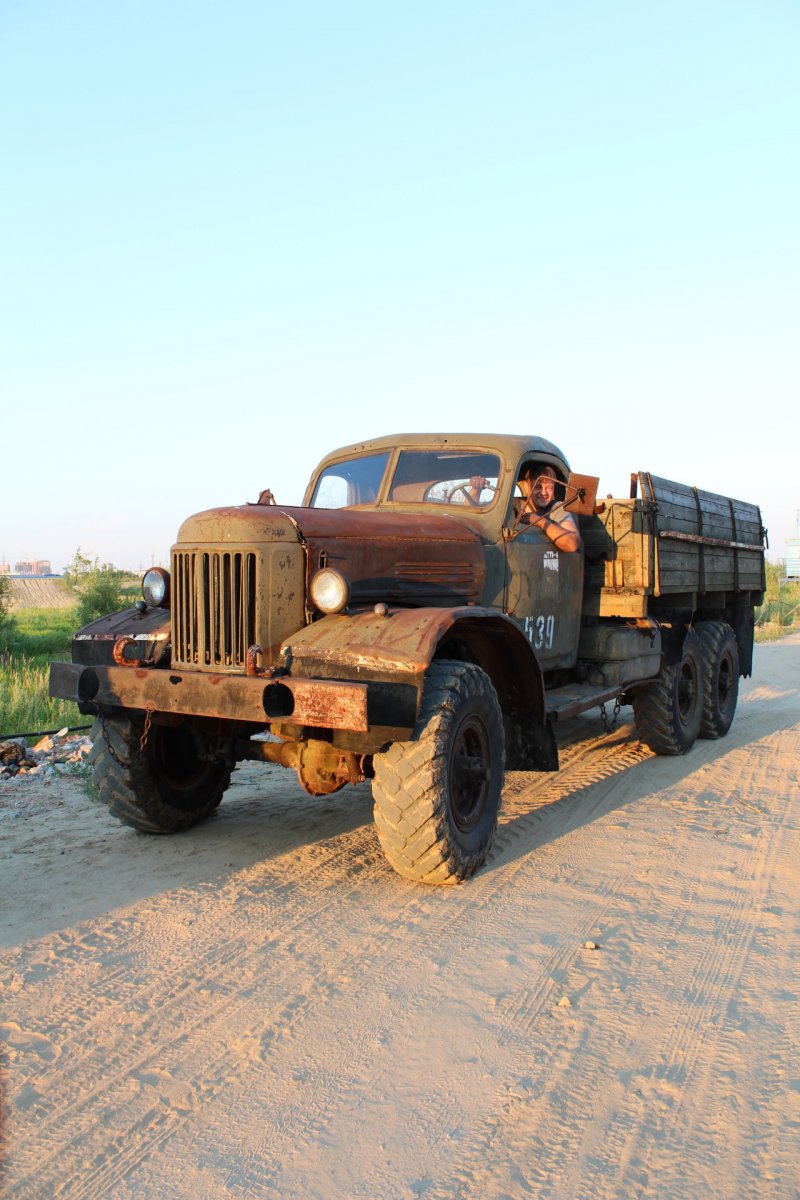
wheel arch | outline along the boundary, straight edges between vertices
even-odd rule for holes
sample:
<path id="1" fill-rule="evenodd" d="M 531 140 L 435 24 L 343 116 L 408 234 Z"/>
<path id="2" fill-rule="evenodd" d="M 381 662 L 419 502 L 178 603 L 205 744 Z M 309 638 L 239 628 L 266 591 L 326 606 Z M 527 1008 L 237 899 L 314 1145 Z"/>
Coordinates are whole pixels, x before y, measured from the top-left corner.
<path id="1" fill-rule="evenodd" d="M 443 635 L 436 646 L 435 659 L 459 659 L 473 662 L 484 670 L 494 686 L 503 715 L 506 741 L 506 761 L 508 769 L 553 771 L 558 769 L 558 755 L 554 732 L 546 717 L 544 682 L 541 666 L 533 649 L 517 625 L 508 617 L 495 613 L 489 616 L 462 615 Z"/>
<path id="2" fill-rule="evenodd" d="M 512 769 L 557 770 L 554 733 L 546 721 L 543 672 L 534 651 L 515 621 L 494 609 L 473 606 L 449 608 L 414 608 L 332 615 L 317 620 L 286 641 L 283 652 L 291 660 L 293 675 L 412 684 L 416 688 L 418 712 L 427 669 L 434 660 L 448 659 L 474 663 L 485 671 L 496 692 L 506 726 L 507 764 Z"/>
<path id="3" fill-rule="evenodd" d="M 545 708 L 543 672 L 535 653 L 517 625 L 509 618 L 500 613 L 489 616 L 459 616 L 447 630 L 443 631 L 437 642 L 434 655 L 435 659 L 457 659 L 473 662 L 484 670 L 491 680 L 503 711 L 521 707 L 527 709 L 540 721 L 544 720 Z"/>
<path id="4" fill-rule="evenodd" d="M 294 674 L 351 677 L 355 671 L 358 677 L 416 681 L 420 692 L 426 668 L 436 659 L 447 658 L 473 662 L 484 670 L 494 685 L 502 708 L 525 707 L 541 721 L 545 716 L 544 683 L 541 667 L 531 645 L 513 619 L 492 609 L 468 606 L 453 608 L 419 608 L 394 610 L 385 615 L 373 611 L 323 617 L 286 640 L 281 653 L 292 660 Z"/>

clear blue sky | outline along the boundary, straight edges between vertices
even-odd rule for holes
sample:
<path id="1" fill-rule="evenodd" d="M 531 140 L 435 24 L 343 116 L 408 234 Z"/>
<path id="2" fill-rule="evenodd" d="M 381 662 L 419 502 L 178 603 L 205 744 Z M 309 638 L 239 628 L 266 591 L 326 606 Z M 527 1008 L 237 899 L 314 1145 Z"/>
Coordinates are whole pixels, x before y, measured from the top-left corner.
<path id="1" fill-rule="evenodd" d="M 165 559 L 181 520 L 192 511 L 252 499 L 268 485 L 282 502 L 298 502 L 313 465 L 328 449 L 369 436 L 406 430 L 493 430 L 541 434 L 560 444 L 576 470 L 601 476 L 601 493 L 627 494 L 629 472 L 640 468 L 761 504 L 777 558 L 800 505 L 800 6 L 795 2 L 443 3 L 137 3 L 6 0 L 0 7 L 0 230 L 0 558 L 49 557 L 59 569 L 77 548 L 128 567 Z"/>

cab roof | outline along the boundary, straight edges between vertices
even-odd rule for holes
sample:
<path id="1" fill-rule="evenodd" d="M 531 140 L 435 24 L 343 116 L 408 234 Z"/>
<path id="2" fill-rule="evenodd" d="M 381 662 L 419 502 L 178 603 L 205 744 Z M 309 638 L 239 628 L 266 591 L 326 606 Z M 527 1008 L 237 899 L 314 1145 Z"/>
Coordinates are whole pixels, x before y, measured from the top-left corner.
<path id="1" fill-rule="evenodd" d="M 406 447 L 410 448 L 421 447 L 434 448 L 443 447 L 479 449 L 498 452 L 509 463 L 518 461 L 527 456 L 538 456 L 544 461 L 550 461 L 567 476 L 570 470 L 568 461 L 560 449 L 553 443 L 539 436 L 490 433 L 400 433 L 367 440 L 337 449 L 325 456 L 320 465 L 351 456 Z"/>

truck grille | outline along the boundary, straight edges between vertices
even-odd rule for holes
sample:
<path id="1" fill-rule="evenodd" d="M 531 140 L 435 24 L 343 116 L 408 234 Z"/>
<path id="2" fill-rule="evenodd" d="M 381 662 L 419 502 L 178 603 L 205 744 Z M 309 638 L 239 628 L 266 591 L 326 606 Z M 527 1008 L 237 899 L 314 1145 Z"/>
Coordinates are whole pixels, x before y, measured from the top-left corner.
<path id="1" fill-rule="evenodd" d="M 256 641 L 256 557 L 254 553 L 240 552 L 174 552 L 172 566 L 172 660 L 177 665 L 238 668 L 245 669 L 247 649 Z"/>

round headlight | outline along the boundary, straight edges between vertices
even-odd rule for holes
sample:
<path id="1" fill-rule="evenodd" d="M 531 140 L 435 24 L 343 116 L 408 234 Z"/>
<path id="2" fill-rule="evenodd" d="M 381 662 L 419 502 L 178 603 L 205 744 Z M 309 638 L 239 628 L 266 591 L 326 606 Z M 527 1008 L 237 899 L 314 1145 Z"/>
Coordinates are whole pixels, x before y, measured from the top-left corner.
<path id="1" fill-rule="evenodd" d="M 170 581 L 169 573 L 164 568 L 152 568 L 146 572 L 142 582 L 142 594 L 149 607 L 169 607 Z"/>
<path id="2" fill-rule="evenodd" d="M 318 609 L 326 614 L 339 612 L 347 605 L 349 598 L 349 586 L 345 577 L 337 570 L 325 567 L 319 570 L 311 580 L 310 589 L 311 600 Z"/>

